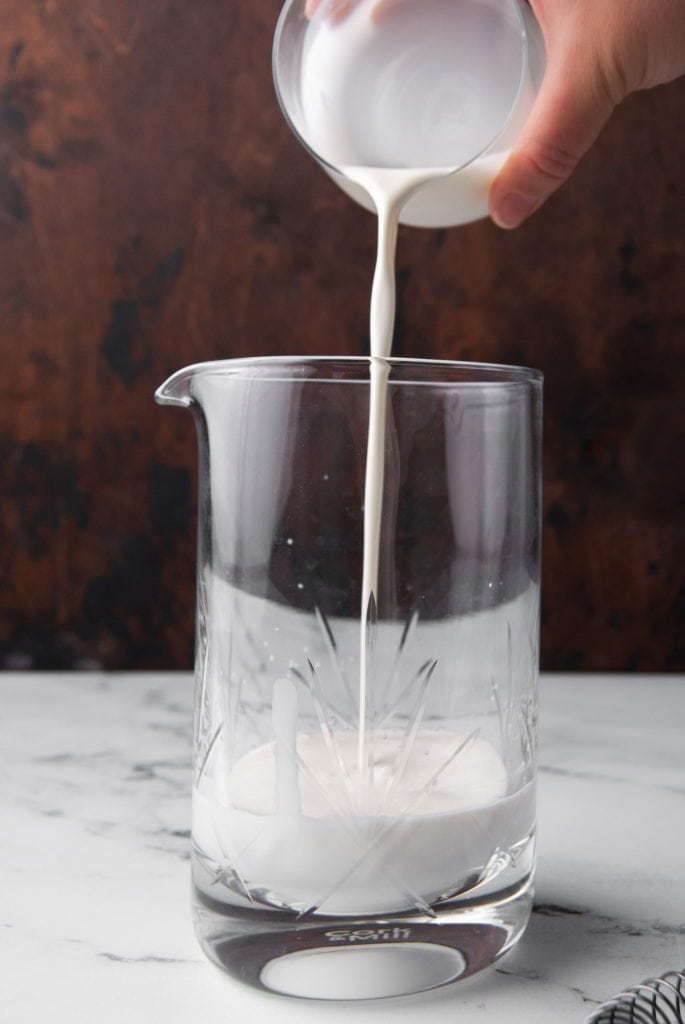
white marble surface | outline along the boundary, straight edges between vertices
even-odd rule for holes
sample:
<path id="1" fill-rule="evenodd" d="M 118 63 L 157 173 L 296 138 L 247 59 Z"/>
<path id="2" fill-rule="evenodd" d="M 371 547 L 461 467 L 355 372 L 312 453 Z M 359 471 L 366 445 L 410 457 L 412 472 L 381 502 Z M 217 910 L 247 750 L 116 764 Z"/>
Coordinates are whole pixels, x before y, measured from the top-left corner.
<path id="1" fill-rule="evenodd" d="M 163 1024 L 241 1024 L 268 1017 L 275 1024 L 360 1024 L 391 1019 L 399 1024 L 475 1022 L 580 1024 L 596 1004 L 628 984 L 685 964 L 685 677 L 546 676 L 541 687 L 539 828 L 540 834 L 536 911 L 519 947 L 486 973 L 445 990 L 391 1002 L 352 1004 L 313 1003 L 262 994 L 240 985 L 206 962 L 194 939 L 189 912 L 189 815 L 191 679 L 189 675 L 13 674 L 0 675 L 2 714 L 0 720 L 0 1018 L 4 1024 Z"/>

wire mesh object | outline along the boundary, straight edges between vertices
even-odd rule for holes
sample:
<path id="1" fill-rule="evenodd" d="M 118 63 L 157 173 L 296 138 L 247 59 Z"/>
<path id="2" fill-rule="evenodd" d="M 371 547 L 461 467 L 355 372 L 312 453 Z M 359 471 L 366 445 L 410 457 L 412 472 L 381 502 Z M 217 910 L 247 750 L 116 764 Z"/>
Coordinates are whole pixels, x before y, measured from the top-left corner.
<path id="1" fill-rule="evenodd" d="M 586 1024 L 685 1024 L 685 972 L 670 971 L 657 978 L 650 979 L 634 987 L 619 994 L 601 1006 L 587 1019 Z"/>

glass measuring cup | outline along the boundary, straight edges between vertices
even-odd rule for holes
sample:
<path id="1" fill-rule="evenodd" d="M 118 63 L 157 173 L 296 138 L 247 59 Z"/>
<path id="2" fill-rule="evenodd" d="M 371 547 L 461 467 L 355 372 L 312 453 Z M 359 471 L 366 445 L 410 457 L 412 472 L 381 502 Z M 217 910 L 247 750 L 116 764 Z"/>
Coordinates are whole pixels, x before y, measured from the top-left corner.
<path id="1" fill-rule="evenodd" d="M 435 169 L 436 176 L 409 199 L 400 218 L 403 223 L 428 227 L 465 223 L 486 216 L 488 190 L 530 111 L 544 68 L 544 49 L 539 28 L 526 0 L 357 0 L 341 6 L 340 0 L 322 0 L 307 18 L 304 0 L 286 0 L 275 31 L 273 64 L 276 92 L 283 111 L 295 134 L 341 188 L 370 210 L 374 208 L 366 191 L 346 174 L 346 168 Z"/>

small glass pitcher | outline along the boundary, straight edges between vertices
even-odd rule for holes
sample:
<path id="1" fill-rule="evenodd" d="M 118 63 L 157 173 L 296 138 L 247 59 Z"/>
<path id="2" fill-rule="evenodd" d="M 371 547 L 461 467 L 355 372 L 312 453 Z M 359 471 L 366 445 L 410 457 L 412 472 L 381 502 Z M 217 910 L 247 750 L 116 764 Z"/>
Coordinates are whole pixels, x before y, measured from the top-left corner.
<path id="1" fill-rule="evenodd" d="M 541 31 L 527 0 L 322 0 L 307 14 L 304 0 L 286 0 L 274 34 L 273 67 L 276 92 L 285 117 L 298 138 L 342 189 L 368 209 L 374 209 L 370 196 L 355 179 L 355 168 L 435 170 L 435 175 L 409 198 L 400 217 L 401 223 L 425 227 L 447 227 L 487 216 L 489 188 L 517 138 L 535 99 L 546 63 Z"/>

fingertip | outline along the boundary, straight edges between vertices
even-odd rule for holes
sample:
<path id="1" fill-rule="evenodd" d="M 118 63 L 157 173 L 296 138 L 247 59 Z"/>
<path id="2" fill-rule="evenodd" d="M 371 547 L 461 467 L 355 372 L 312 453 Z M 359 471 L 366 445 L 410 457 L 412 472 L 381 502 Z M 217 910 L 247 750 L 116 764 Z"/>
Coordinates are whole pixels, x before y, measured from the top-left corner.
<path id="1" fill-rule="evenodd" d="M 489 214 L 494 223 L 499 227 L 505 229 L 514 229 L 522 224 L 542 202 L 542 198 L 533 190 L 522 187 L 521 175 L 517 171 L 517 160 L 511 154 L 491 184 L 489 195 Z"/>
<path id="2" fill-rule="evenodd" d="M 490 215 L 495 224 L 504 229 L 513 229 L 518 227 L 532 215 L 541 203 L 539 197 L 526 195 L 519 192 L 511 191 L 503 194 L 495 200 L 490 201 Z"/>

